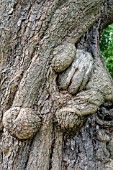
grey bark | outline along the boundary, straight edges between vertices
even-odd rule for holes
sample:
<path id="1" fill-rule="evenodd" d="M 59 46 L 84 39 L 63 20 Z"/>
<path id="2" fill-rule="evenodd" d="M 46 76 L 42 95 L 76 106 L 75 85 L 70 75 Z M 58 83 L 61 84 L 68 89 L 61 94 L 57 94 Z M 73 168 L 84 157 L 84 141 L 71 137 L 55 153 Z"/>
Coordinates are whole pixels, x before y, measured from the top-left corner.
<path id="1" fill-rule="evenodd" d="M 113 22 L 113 1 L 111 0 L 53 0 L 7 0 L 9 1 L 1 0 L 0 5 L 0 71 L 1 88 L 0 127 L 0 169 L 7 170 L 81 170 L 113 170 L 113 131 L 113 83 L 102 59 L 99 49 L 99 39 L 102 29 L 109 24 Z"/>

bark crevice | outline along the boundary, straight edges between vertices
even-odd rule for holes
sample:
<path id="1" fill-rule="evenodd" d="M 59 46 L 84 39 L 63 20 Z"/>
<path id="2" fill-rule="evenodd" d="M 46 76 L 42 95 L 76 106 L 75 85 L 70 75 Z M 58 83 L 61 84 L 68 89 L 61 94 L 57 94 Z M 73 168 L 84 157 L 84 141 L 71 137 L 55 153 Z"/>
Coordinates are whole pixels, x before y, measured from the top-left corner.
<path id="1" fill-rule="evenodd" d="M 99 47 L 99 36 L 102 28 L 113 20 L 113 2 L 105 0 L 84 1 L 66 0 L 61 1 L 57 0 L 35 1 L 10 1 L 2 0 L 0 8 L 1 27 L 0 54 L 2 57 L 1 66 L 2 70 L 7 69 L 2 75 L 2 103 L 0 115 L 0 127 L 2 124 L 2 114 L 4 127 L 0 139 L 3 149 L 0 146 L 0 154 L 3 155 L 3 160 L 0 161 L 2 169 L 7 170 L 38 170 L 59 170 L 78 169 L 99 170 L 103 169 L 107 170 L 112 168 L 113 160 L 112 120 L 113 115 L 112 110 L 113 106 L 108 107 L 105 102 L 112 103 L 113 99 L 113 84 L 102 62 Z M 30 139 L 24 141 L 19 139 L 26 139 L 26 137 Z M 19 74 L 17 74 L 19 70 L 23 71 Z M 16 136 L 16 138 L 12 137 L 11 135 Z M 35 136 L 31 139 L 31 135 Z"/>

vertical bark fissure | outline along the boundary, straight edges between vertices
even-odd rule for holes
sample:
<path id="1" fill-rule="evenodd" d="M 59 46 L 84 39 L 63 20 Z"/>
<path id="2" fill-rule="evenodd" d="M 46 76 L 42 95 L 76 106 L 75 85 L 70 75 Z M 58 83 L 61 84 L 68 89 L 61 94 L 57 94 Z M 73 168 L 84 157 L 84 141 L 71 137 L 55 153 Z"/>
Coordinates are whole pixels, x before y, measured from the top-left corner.
<path id="1" fill-rule="evenodd" d="M 13 11 L 10 16 L 9 25 L 16 26 L 16 24 L 10 24 L 10 23 L 20 23 L 16 21 L 20 18 L 21 20 L 21 23 L 17 31 L 13 31 L 13 27 L 11 30 L 15 38 L 10 40 L 13 40 L 12 46 L 15 50 L 9 50 L 7 56 L 9 56 L 8 63 L 10 68 L 10 72 L 8 75 L 9 80 L 5 82 L 9 84 L 9 92 L 12 85 L 9 82 L 13 77 L 15 70 L 17 71 L 22 65 L 24 74 L 23 72 L 18 82 L 18 86 L 15 91 L 11 92 L 13 98 L 9 97 L 7 101 L 9 105 L 8 108 L 10 108 L 14 99 L 15 101 L 13 106 L 18 106 L 20 101 L 21 94 L 24 95 L 22 91 L 24 86 L 20 88 L 20 97 L 17 96 L 17 102 L 14 98 L 18 92 L 22 82 L 25 78 L 25 86 L 28 82 L 28 88 L 24 98 L 23 96 L 22 105 L 20 106 L 27 108 L 32 108 L 41 112 L 41 116 L 42 120 L 46 117 L 44 124 L 41 122 L 41 130 L 38 131 L 35 137 L 26 141 L 26 145 L 22 140 L 19 144 L 19 140 L 14 140 L 13 143 L 11 139 L 5 130 L 4 133 L 4 139 L 10 139 L 3 145 L 6 145 L 6 156 L 4 153 L 4 163 L 3 165 L 6 170 L 10 169 L 13 170 L 25 170 L 23 169 L 32 170 L 38 169 L 41 170 L 61 170 L 72 169 L 77 167 L 77 170 L 80 168 L 83 169 L 83 167 L 88 169 L 100 167 L 98 162 L 95 157 L 97 149 L 92 139 L 86 137 L 93 149 L 93 153 L 87 151 L 87 143 L 84 139 L 83 133 L 86 134 L 90 133 L 91 130 L 86 131 L 87 127 L 87 122 L 85 127 L 79 132 L 73 134 L 73 137 L 67 136 L 67 139 L 63 139 L 65 135 L 57 129 L 53 121 L 53 117 L 48 114 L 43 113 L 43 109 L 45 111 L 47 106 L 45 106 L 47 102 L 51 105 L 51 99 L 48 95 L 56 95 L 56 92 L 52 89 L 48 78 L 51 71 L 50 67 L 52 58 L 54 57 L 52 53 L 55 47 L 64 42 L 62 41 L 68 40 L 72 42 L 73 35 L 75 36 L 74 43 L 76 43 L 76 40 L 92 25 L 94 20 L 100 16 L 100 7 L 104 1 L 93 1 L 94 4 L 92 5 L 90 0 L 87 4 L 84 0 L 83 6 L 84 4 L 83 13 L 81 9 L 78 14 L 75 8 L 76 4 L 74 0 L 69 1 L 65 0 L 61 2 L 61 4 L 59 0 L 53 0 L 49 1 L 46 0 L 42 1 L 38 1 L 39 6 L 42 4 L 41 8 L 43 12 L 36 23 L 32 16 L 32 12 L 40 13 L 37 9 L 35 12 L 33 1 L 31 2 L 25 1 L 25 4 L 21 3 L 22 8 L 18 10 L 18 5 L 21 1 L 16 2 L 13 7 Z M 82 45 L 88 52 L 88 47 L 95 58 L 99 55 L 97 47 L 98 47 L 98 43 L 92 44 L 97 46 L 92 50 L 91 46 L 86 42 L 87 40 L 84 38 L 85 43 Z M 62 108 L 63 104 L 62 99 L 66 97 L 64 97 L 62 91 L 57 92 L 59 99 L 61 94 L 62 96 L 61 101 L 54 101 L 57 103 L 53 112 L 58 109 Z M 24 6 L 29 7 L 27 11 L 28 12 L 27 16 L 29 21 L 25 18 L 21 18 L 21 12 L 24 12 Z M 77 1 L 77 7 L 82 9 L 82 1 Z M 20 67 L 18 64 L 13 65 L 16 61 L 17 54 L 21 58 L 17 61 L 20 63 Z M 90 154 L 91 153 L 94 159 L 92 162 L 92 166 L 89 160 Z M 13 148 L 10 152 L 10 146 L 11 145 L 7 146 L 8 143 L 12 143 Z M 87 34 L 95 39 L 91 34 L 96 32 L 93 31 Z M 83 159 L 82 152 L 86 160 L 86 164 Z M 84 10 L 85 6 L 85 2 L 88 8 Z M 41 26 L 37 27 L 39 22 L 41 22 Z M 51 112 L 51 106 L 50 107 L 47 112 Z M 28 71 L 32 71 L 35 70 L 33 74 Z M 88 44 L 86 49 L 84 46 L 86 44 Z M 26 74 L 27 70 L 30 77 Z M 10 155 L 8 159 L 7 157 L 8 153 Z M 29 50 L 30 52 L 30 56 L 28 56 Z M 93 16 L 93 11 L 96 16 Z M 84 19 L 86 13 L 87 17 Z M 84 24 L 84 28 L 79 28 L 83 26 Z M 34 25 L 34 32 L 32 31 Z M 11 98 L 12 102 L 9 104 Z M 27 150 L 25 152 L 24 146 Z M 8 25 L 6 22 L 6 28 Z M 28 30 L 29 34 L 26 34 Z M 50 94 L 52 90 L 53 94 Z M 101 163 L 102 166 L 105 163 Z M 7 40 L 5 38 L 4 42 Z M 91 126 L 89 125 L 89 130 Z M 38 28 L 38 31 L 35 29 Z M 72 30 L 75 29 L 75 32 Z M 64 142 L 64 147 L 63 144 L 63 140 Z M 17 17 L 19 14 L 19 18 Z"/>
<path id="2" fill-rule="evenodd" d="M 33 143 L 35 136 L 31 139 L 30 138 L 31 141 L 28 152 L 27 160 L 26 161 L 24 169 L 26 169 L 28 164 L 30 154 Z"/>
<path id="3" fill-rule="evenodd" d="M 50 155 L 49 158 L 50 156 L 49 161 L 49 170 L 53 169 L 52 168 L 52 162 L 53 152 L 55 145 L 55 128 L 53 124 L 52 128 L 53 126 L 52 135 L 52 142 L 50 151 Z"/>

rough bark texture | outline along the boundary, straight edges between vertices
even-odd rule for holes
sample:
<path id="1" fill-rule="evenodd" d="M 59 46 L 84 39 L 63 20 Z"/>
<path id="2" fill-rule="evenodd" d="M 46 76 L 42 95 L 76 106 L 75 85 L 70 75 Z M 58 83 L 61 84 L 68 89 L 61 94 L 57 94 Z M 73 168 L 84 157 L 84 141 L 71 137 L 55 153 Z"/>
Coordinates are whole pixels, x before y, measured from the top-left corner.
<path id="1" fill-rule="evenodd" d="M 6 0 L 1 0 L 0 5 L 0 68 L 1 92 L 0 96 L 1 100 L 0 115 L 0 170 L 81 170 L 113 170 L 113 83 L 105 66 L 99 50 L 99 37 L 103 28 L 113 21 L 113 0 Z"/>

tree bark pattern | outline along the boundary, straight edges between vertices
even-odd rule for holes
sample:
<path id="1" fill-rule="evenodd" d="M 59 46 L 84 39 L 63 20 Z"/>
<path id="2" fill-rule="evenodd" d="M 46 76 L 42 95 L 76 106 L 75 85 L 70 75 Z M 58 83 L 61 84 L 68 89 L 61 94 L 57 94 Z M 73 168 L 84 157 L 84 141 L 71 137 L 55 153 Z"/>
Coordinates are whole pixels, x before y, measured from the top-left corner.
<path id="1" fill-rule="evenodd" d="M 0 169 L 7 170 L 51 170 L 70 170 L 76 169 L 91 170 L 112 169 L 113 163 L 112 159 L 113 157 L 112 148 L 113 144 L 112 137 L 112 133 L 113 83 L 102 61 L 98 48 L 98 34 L 100 34 L 98 27 L 101 29 L 113 21 L 113 1 L 101 0 L 87 1 L 61 0 L 15 0 L 17 1 L 10 0 L 6 1 L 2 0 L 0 3 L 0 21 L 1 19 L 0 32 L 1 36 L 0 43 L 0 65 L 1 73 L 0 78 L 2 95 L 1 93 L 0 128 L 1 132 L 0 137 Z M 72 82 L 76 81 L 78 74 L 78 78 L 85 85 L 81 88 L 81 82 L 74 95 L 67 87 L 63 90 L 59 89 L 58 76 L 63 78 L 66 73 L 70 74 L 73 69 L 69 69 L 76 57 L 76 48 L 81 50 L 87 55 L 91 55 L 93 62 L 89 76 L 84 75 L 84 66 L 82 70 L 81 68 L 86 63 L 81 60 L 81 67 L 77 65 L 78 72 L 73 77 Z M 64 73 L 57 72 L 53 67 L 53 62 L 56 56 L 55 49 L 61 48 L 64 54 L 58 56 L 59 62 L 66 54 L 65 50 L 70 44 L 74 47 L 76 43 L 75 56 L 73 53 L 72 60 L 65 64 L 65 58 L 62 64 Z M 13 108 L 18 108 L 21 112 L 12 112 Z M 36 130 L 31 133 L 31 129 L 35 124 Z M 97 21 L 101 17 L 101 27 Z M 19 118 L 19 122 L 15 123 L 15 117 Z M 29 121 L 26 121 L 29 114 Z M 37 116 L 36 125 L 34 122 Z M 24 134 L 28 129 L 29 133 Z"/>

